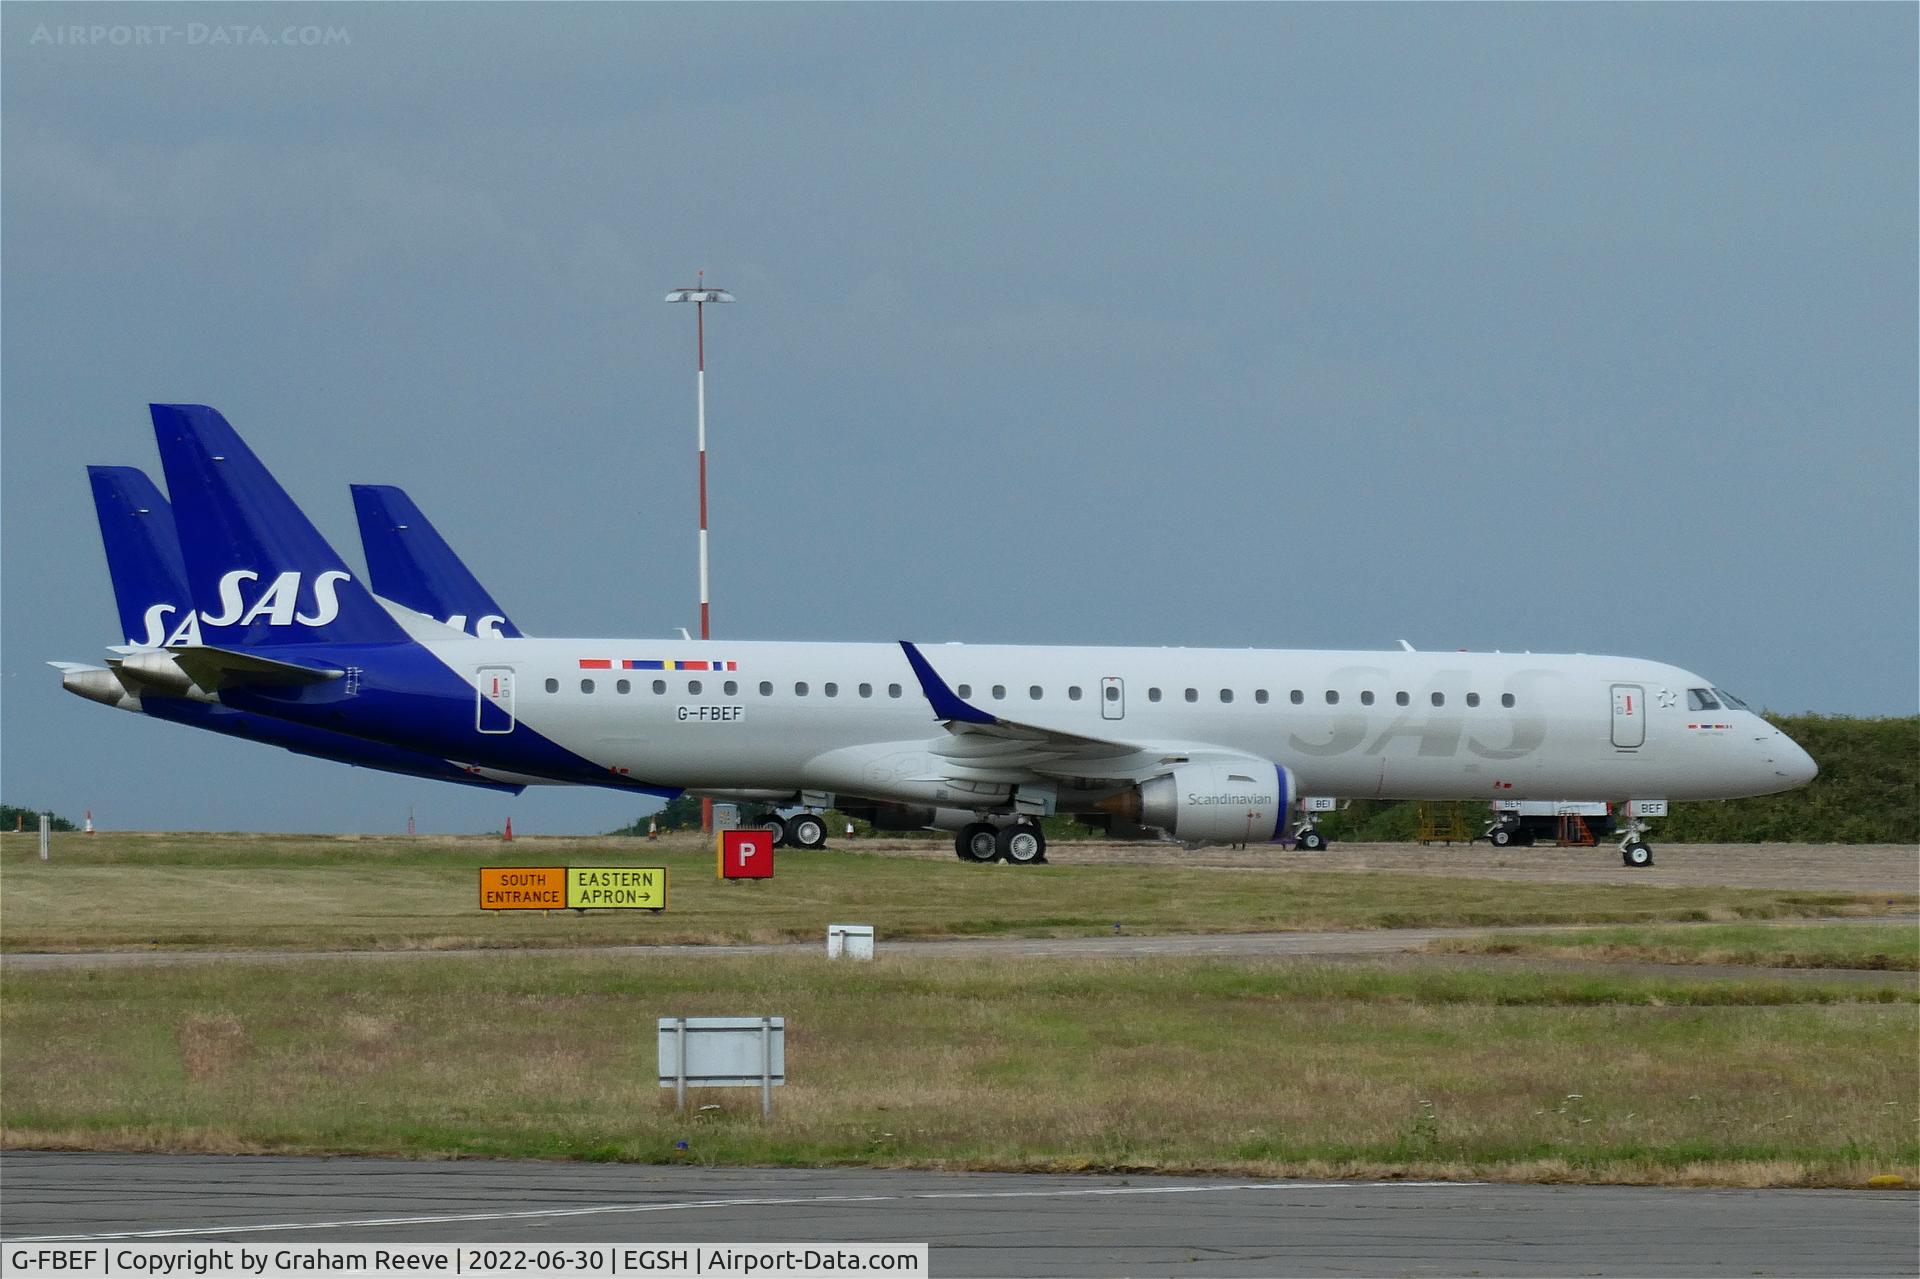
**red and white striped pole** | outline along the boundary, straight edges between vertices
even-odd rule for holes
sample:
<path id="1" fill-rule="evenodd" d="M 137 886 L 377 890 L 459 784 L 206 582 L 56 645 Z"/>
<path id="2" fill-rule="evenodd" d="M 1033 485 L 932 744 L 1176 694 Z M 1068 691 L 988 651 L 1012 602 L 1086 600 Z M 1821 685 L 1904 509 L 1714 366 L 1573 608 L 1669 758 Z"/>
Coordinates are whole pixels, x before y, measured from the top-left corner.
<path id="1" fill-rule="evenodd" d="M 695 287 L 675 289 L 665 296 L 668 303 L 692 301 L 696 306 L 698 503 L 699 631 L 702 641 L 710 639 L 710 609 L 706 438 L 704 372 L 704 305 L 709 302 L 730 303 L 736 299 L 727 291 L 704 286 L 704 271 L 699 271 Z M 702 830 L 712 830 L 712 800 L 702 798 Z"/>

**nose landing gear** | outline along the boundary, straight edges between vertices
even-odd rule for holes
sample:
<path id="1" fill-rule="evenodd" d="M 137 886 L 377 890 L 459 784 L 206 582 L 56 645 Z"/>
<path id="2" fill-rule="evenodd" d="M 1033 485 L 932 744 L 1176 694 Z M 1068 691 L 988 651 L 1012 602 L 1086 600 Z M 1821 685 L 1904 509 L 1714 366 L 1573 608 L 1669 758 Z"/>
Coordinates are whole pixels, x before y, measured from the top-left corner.
<path id="1" fill-rule="evenodd" d="M 1652 848 L 1642 837 L 1650 828 L 1644 817 L 1666 815 L 1666 801 L 1634 800 L 1625 805 L 1628 819 L 1620 846 L 1623 864 L 1630 867 L 1642 868 L 1653 865 Z"/>

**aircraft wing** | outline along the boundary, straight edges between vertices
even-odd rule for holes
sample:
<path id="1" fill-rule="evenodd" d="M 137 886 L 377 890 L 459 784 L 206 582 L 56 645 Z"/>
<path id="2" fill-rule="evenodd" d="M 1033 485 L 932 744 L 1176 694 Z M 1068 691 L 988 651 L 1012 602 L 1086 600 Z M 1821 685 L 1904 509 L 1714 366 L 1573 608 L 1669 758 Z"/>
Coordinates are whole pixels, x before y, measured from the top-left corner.
<path id="1" fill-rule="evenodd" d="M 1209 748 L 1181 743 L 1158 743 L 1091 737 L 1009 719 L 975 707 L 958 696 L 911 642 L 900 643 L 931 707 L 949 733 L 949 738 L 928 748 L 940 770 L 950 781 L 1016 784 L 1038 778 L 1136 782 L 1163 770 L 1166 764 L 1184 761 Z"/>

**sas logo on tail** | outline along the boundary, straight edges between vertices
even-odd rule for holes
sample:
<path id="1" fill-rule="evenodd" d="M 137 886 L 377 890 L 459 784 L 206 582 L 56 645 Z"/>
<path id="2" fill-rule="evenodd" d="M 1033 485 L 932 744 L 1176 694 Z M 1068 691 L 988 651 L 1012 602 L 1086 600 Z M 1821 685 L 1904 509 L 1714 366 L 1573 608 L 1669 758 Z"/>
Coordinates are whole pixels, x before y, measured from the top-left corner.
<path id="1" fill-rule="evenodd" d="M 332 569 L 316 575 L 311 588 L 311 611 L 301 611 L 303 574 L 295 570 L 279 574 L 266 589 L 249 602 L 242 586 L 261 580 L 257 571 L 239 569 L 223 574 L 218 586 L 220 612 L 209 617 L 189 610 L 170 633 L 167 618 L 180 611 L 176 604 L 157 603 L 145 610 L 146 637 L 129 642 L 142 648 L 201 643 L 200 625 L 216 627 L 245 626 L 261 621 L 273 627 L 293 626 L 322 627 L 339 617 L 338 582 L 351 579 L 349 573 Z"/>

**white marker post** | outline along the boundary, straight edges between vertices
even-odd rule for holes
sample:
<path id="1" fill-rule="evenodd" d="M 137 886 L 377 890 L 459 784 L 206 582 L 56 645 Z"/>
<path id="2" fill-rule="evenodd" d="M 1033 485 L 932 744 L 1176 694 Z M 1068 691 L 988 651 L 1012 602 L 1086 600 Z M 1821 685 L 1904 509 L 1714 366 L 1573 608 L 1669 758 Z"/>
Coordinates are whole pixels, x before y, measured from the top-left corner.
<path id="1" fill-rule="evenodd" d="M 50 815 L 42 812 L 39 816 L 39 858 L 43 861 L 49 860 L 50 831 Z"/>

